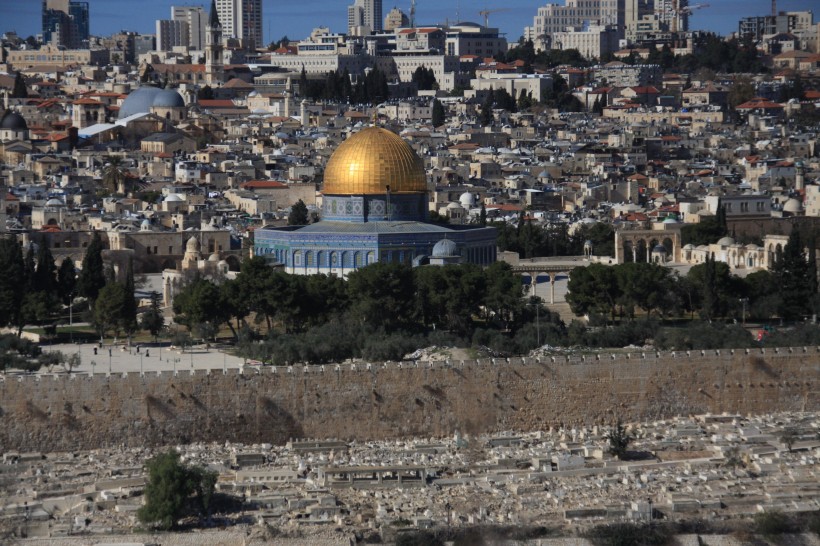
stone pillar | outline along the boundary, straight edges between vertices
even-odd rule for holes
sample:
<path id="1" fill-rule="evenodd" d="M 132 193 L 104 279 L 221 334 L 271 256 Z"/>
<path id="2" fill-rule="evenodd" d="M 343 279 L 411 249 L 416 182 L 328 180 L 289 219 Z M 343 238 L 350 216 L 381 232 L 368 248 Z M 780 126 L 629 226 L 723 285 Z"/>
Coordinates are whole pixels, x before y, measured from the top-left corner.
<path id="1" fill-rule="evenodd" d="M 633 262 L 636 263 L 637 263 L 637 247 L 633 242 L 632 248 L 633 258 Z"/>
<path id="2" fill-rule="evenodd" d="M 550 302 L 551 304 L 555 304 L 555 274 L 551 274 L 550 277 L 550 289 L 551 287 Z"/>

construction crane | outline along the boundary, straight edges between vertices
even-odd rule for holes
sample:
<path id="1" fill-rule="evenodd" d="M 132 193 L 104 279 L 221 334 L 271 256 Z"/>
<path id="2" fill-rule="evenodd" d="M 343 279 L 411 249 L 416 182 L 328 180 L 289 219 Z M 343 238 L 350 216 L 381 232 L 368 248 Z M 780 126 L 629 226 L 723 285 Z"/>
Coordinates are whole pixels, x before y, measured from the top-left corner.
<path id="1" fill-rule="evenodd" d="M 479 14 L 484 17 L 484 26 L 487 27 L 489 26 L 489 15 L 492 13 L 507 11 L 509 11 L 509 8 L 488 9 L 484 8 L 486 9 L 479 11 Z"/>
<path id="2" fill-rule="evenodd" d="M 777 15 L 777 0 L 772 0 L 771 5 L 771 13 L 772 17 L 776 17 Z"/>
<path id="3" fill-rule="evenodd" d="M 710 4 L 706 3 L 701 3 L 699 4 L 694 4 L 682 7 L 678 9 L 673 9 L 673 17 L 672 22 L 673 26 L 672 31 L 677 32 L 679 28 L 679 20 L 682 15 L 691 15 L 694 11 L 705 8 L 710 7 Z"/>

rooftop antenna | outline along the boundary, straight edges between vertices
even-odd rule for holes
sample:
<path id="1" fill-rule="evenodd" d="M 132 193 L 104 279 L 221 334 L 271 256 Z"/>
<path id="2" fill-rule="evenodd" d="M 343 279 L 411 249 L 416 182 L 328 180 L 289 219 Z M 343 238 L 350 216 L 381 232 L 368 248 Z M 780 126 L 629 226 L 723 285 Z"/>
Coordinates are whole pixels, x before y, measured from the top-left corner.
<path id="1" fill-rule="evenodd" d="M 460 22 L 460 1 L 461 0 L 457 1 L 456 12 L 456 23 Z"/>
<path id="2" fill-rule="evenodd" d="M 777 16 L 777 0 L 772 0 L 771 7 L 771 14 L 773 17 Z"/>
<path id="3" fill-rule="evenodd" d="M 411 0 L 410 15 L 410 26 L 411 28 L 415 28 L 415 24 L 416 4 L 416 0 Z"/>

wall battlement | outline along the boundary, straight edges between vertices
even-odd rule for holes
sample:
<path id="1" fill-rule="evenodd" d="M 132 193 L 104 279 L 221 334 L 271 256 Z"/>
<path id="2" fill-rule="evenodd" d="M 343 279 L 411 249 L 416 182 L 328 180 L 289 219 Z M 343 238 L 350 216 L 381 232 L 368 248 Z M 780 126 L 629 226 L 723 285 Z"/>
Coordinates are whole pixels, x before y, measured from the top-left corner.
<path id="1" fill-rule="evenodd" d="M 203 441 L 270 442 L 280 444 L 291 438 L 387 439 L 408 436 L 449 436 L 456 430 L 469 433 L 542 429 L 557 425 L 609 423 L 617 419 L 632 421 L 700 413 L 761 413 L 777 411 L 814 411 L 820 409 L 820 347 L 708 351 L 609 353 L 557 357 L 341 364 L 257 368 L 253 370 L 191 370 L 137 373 L 6 376 L 0 386 L 0 450 L 44 451 L 90 449 L 116 445 L 144 446 Z"/>

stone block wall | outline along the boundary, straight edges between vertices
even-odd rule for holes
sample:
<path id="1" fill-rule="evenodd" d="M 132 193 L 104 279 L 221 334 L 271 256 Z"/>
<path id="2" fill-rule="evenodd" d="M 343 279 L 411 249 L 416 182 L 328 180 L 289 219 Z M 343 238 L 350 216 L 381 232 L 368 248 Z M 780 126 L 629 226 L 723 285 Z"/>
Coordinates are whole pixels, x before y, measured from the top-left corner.
<path id="1" fill-rule="evenodd" d="M 222 370 L 115 375 L 6 376 L 0 384 L 0 450 L 43 451 L 90 449 L 111 446 L 163 445 L 199 441 L 267 442 L 281 444 L 292 438 L 386 439 L 399 437 L 451 435 L 456 429 L 471 434 L 504 430 L 531 431 L 562 425 L 607 424 L 619 419 L 627 422 L 709 412 L 751 414 L 781 411 L 815 411 L 820 409 L 820 348 L 813 347 L 721 352 L 602 354 L 583 357 L 488 359 L 473 361 L 359 364 L 265 368 L 249 373 Z"/>

